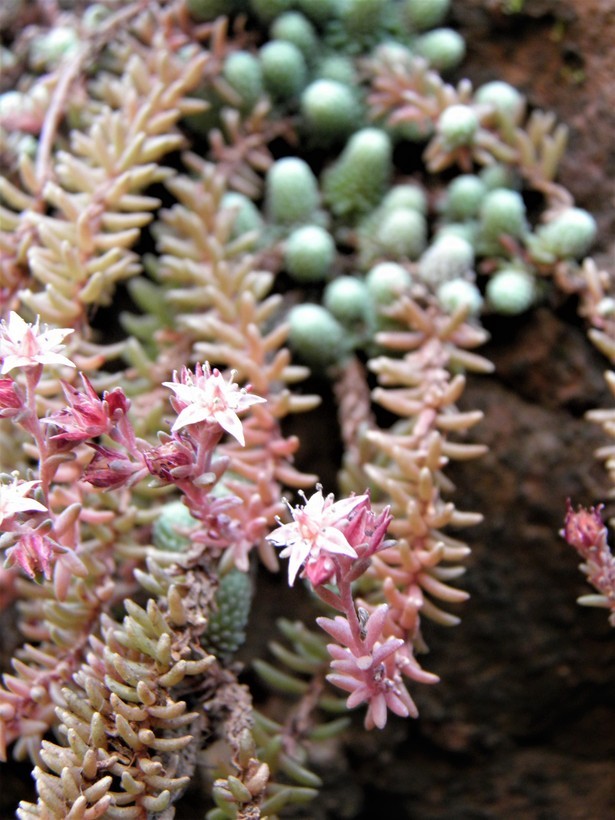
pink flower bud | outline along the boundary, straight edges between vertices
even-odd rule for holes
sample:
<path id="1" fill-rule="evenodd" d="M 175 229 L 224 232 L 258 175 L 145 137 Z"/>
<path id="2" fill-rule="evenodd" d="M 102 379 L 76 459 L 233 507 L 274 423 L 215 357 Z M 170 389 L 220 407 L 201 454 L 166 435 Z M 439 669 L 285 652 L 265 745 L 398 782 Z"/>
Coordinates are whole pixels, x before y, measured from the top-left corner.
<path id="1" fill-rule="evenodd" d="M 151 474 L 162 481 L 170 483 L 190 475 L 194 464 L 194 455 L 187 446 L 176 440 L 172 439 L 146 452 L 143 457 L 146 465 Z"/>
<path id="2" fill-rule="evenodd" d="M 564 530 L 562 534 L 566 541 L 572 546 L 583 556 L 587 557 L 593 549 L 600 548 L 606 543 L 607 531 L 600 514 L 603 505 L 587 509 L 580 507 L 575 513 L 568 499 Z"/>
<path id="3" fill-rule="evenodd" d="M 313 586 L 317 586 L 331 582 L 334 579 L 336 567 L 331 558 L 327 555 L 323 553 L 318 556 L 315 561 L 308 561 L 305 568 L 305 575 L 309 580 Z"/>
<path id="4" fill-rule="evenodd" d="M 81 374 L 84 391 L 79 391 L 71 385 L 63 382 L 62 385 L 68 406 L 41 420 L 62 431 L 52 435 L 52 440 L 58 447 L 65 447 L 97 437 L 110 431 L 118 418 L 126 413 L 129 403 L 121 388 L 116 388 L 110 393 L 106 393 L 100 399 L 86 376 Z"/>
<path id="5" fill-rule="evenodd" d="M 96 453 L 84 472 L 84 479 L 94 486 L 100 488 L 108 489 L 121 486 L 129 482 L 143 467 L 131 461 L 129 457 L 121 452 L 98 444 L 91 444 Z"/>
<path id="6" fill-rule="evenodd" d="M 0 378 L 0 417 L 11 418 L 16 416 L 24 410 L 24 398 L 20 389 L 16 383 L 10 378 Z"/>
<path id="7" fill-rule="evenodd" d="M 111 392 L 105 391 L 103 394 L 103 401 L 107 407 L 107 414 L 110 419 L 115 420 L 121 415 L 125 415 L 128 411 L 130 407 L 130 402 L 121 387 L 115 387 Z"/>
<path id="8" fill-rule="evenodd" d="M 32 578 L 43 575 L 47 579 L 51 578 L 52 562 L 54 555 L 65 550 L 49 538 L 36 532 L 28 532 L 20 536 L 16 545 L 6 550 L 6 566 L 18 565 Z"/>

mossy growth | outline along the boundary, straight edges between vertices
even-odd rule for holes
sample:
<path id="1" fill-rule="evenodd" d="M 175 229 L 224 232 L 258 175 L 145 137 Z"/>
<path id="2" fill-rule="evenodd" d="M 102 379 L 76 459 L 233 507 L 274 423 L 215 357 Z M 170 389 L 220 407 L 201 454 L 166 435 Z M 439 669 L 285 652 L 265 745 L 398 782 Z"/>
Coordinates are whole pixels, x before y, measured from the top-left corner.
<path id="1" fill-rule="evenodd" d="M 365 128 L 356 132 L 349 140 L 339 158 L 324 173 L 322 179 L 323 198 L 335 216 L 351 218 L 365 214 L 379 203 L 389 185 L 392 172 L 392 146 L 390 138 L 384 131 L 374 128 Z"/>
<path id="2" fill-rule="evenodd" d="M 215 597 L 214 608 L 210 615 L 207 628 L 201 638 L 201 642 L 204 648 L 223 662 L 228 662 L 244 643 L 246 636 L 246 628 L 249 619 L 252 597 L 252 582 L 249 574 L 233 569 L 221 577 Z"/>

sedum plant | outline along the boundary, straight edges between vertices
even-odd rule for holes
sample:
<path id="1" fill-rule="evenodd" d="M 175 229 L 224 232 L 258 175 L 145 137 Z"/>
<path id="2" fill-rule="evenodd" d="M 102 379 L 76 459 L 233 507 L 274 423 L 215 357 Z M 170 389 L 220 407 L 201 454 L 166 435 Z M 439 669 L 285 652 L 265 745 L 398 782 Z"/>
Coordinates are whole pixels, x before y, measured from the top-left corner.
<path id="1" fill-rule="evenodd" d="M 19 818 L 169 818 L 202 764 L 211 773 L 203 815 L 212 819 L 286 816 L 317 795 L 323 781 L 313 769 L 314 745 L 338 737 L 348 725 L 347 711 L 360 708 L 366 729 L 382 729 L 390 718 L 417 717 L 420 687 L 438 680 L 421 666 L 430 620 L 447 627 L 459 624 L 458 605 L 469 597 L 458 585 L 470 547 L 457 533 L 480 522 L 482 514 L 457 509 L 447 469 L 451 461 L 479 459 L 487 448 L 467 438 L 483 413 L 460 407 L 468 373 L 490 374 L 494 367 L 476 350 L 488 340 L 482 317 L 525 313 L 552 288 L 576 293 L 593 342 L 613 361 L 615 355 L 611 276 L 586 259 L 597 224 L 554 179 L 567 134 L 551 115 L 528 108 L 521 93 L 499 81 L 474 89 L 469 79 L 450 80 L 464 53 L 463 39 L 445 24 L 451 3 L 420 0 L 268 0 L 87 4 L 77 12 L 34 6 L 24 33 L 19 3 L 7 38 L 22 61 L 8 66 L 9 88 L 0 95 L 0 424 L 1 605 L 16 609 L 21 642 L 0 688 L 0 757 L 31 761 L 38 795 L 17 808 Z M 317 411 L 321 397 L 303 391 L 310 371 L 333 388 L 343 451 L 330 489 L 301 467 L 301 436 L 289 432 L 289 415 Z M 259 611 L 258 567 L 273 573 L 286 561 L 289 585 L 310 591 L 316 624 L 281 619 L 283 642 L 271 642 L 273 661 L 253 656 L 249 624 Z M 614 564 L 599 512 L 569 509 L 563 536 L 582 554 L 584 572 L 598 593 L 581 601 L 614 610 Z M 256 706 L 242 671 L 250 664 L 266 686 L 296 700 L 281 717 Z M 399 147 L 415 152 L 421 170 L 411 181 L 398 169 Z M 594 411 L 590 416 L 612 433 L 612 411 Z M 611 469 L 612 447 L 601 451 Z M 526 208 L 530 193 L 541 207 Z"/>

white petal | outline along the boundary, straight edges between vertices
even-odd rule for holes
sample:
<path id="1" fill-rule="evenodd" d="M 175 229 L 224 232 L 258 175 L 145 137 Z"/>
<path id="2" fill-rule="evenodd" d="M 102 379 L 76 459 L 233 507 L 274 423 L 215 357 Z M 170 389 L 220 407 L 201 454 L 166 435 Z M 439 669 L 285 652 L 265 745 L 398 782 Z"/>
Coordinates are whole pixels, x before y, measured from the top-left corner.
<path id="1" fill-rule="evenodd" d="M 240 445 L 245 446 L 245 441 L 242 424 L 238 416 L 231 409 L 224 409 L 226 410 L 216 411 L 213 415 L 218 424 L 228 433 L 234 437 L 238 441 Z"/>
<path id="2" fill-rule="evenodd" d="M 9 320 L 7 326 L 8 335 L 15 342 L 20 341 L 25 335 L 29 326 L 18 313 L 11 311 L 9 316 Z"/>
<path id="3" fill-rule="evenodd" d="M 330 553 L 334 553 L 343 554 L 353 558 L 357 558 L 357 553 L 354 548 L 350 545 L 344 535 L 338 530 L 333 527 L 325 527 L 318 541 L 320 548 Z"/>
<path id="4" fill-rule="evenodd" d="M 202 421 L 211 420 L 210 414 L 206 408 L 199 407 L 198 405 L 190 404 L 181 411 L 178 416 L 171 429 L 172 432 L 191 424 L 197 423 Z"/>
<path id="5" fill-rule="evenodd" d="M 304 507 L 305 513 L 311 517 L 317 519 L 321 517 L 325 501 L 321 490 L 320 489 L 308 499 Z"/>
<path id="6" fill-rule="evenodd" d="M 288 574 L 289 582 L 289 586 L 293 586 L 297 573 L 308 556 L 310 551 L 310 545 L 304 541 L 300 541 L 288 547 L 280 553 L 280 557 L 289 557 Z"/>

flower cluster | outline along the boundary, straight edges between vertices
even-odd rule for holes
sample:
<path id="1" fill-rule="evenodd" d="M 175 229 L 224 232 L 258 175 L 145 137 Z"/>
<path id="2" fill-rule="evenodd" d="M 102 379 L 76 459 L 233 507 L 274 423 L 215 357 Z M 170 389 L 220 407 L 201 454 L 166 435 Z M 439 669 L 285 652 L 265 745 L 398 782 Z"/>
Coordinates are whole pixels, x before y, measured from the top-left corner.
<path id="1" fill-rule="evenodd" d="M 404 639 L 390 634 L 388 621 L 389 605 L 383 604 L 370 613 L 354 599 L 352 586 L 369 568 L 372 556 L 392 545 L 385 538 L 391 516 L 387 507 L 377 515 L 372 509 L 369 494 L 355 495 L 335 502 L 333 494 L 324 496 L 320 485 L 310 498 L 304 497 L 305 505 L 289 506 L 293 521 L 279 526 L 267 538 L 278 547 L 283 547 L 280 556 L 289 558 L 289 584 L 293 584 L 298 572 L 311 584 L 315 592 L 326 604 L 343 613 L 333 618 L 317 618 L 317 624 L 337 641 L 327 646 L 331 661 L 331 672 L 326 677 L 332 684 L 350 693 L 345 704 L 350 709 L 367 702 L 365 728 L 383 728 L 387 719 L 387 709 L 402 717 L 417 716 L 417 710 L 403 682 L 402 675 L 426 682 L 434 682 L 437 678 L 418 669 L 412 655 L 412 646 Z"/>
<path id="2" fill-rule="evenodd" d="M 66 402 L 66 406 L 42 419 L 43 423 L 53 425 L 51 439 L 58 448 L 74 446 L 79 443 L 110 433 L 129 409 L 130 403 L 121 388 L 115 388 L 109 392 L 105 391 L 101 399 L 84 373 L 80 373 L 83 392 L 66 382 L 61 382 Z"/>
<path id="3" fill-rule="evenodd" d="M 200 525 L 191 532 L 191 541 L 198 549 L 209 548 L 215 551 L 228 550 L 233 562 L 244 572 L 248 569 L 247 554 L 259 543 L 253 536 L 250 521 L 242 520 L 240 499 L 231 493 L 215 494 L 211 490 L 221 479 L 229 464 L 228 457 L 216 454 L 216 447 L 226 431 L 245 447 L 244 431 L 239 415 L 255 405 L 263 403 L 265 399 L 238 387 L 231 374 L 226 380 L 217 369 L 197 363 L 193 372 L 185 367 L 173 374 L 173 381 L 162 383 L 173 391 L 171 404 L 177 415 L 169 433 L 159 432 L 157 445 L 153 446 L 137 438 L 131 425 L 117 426 L 110 436 L 121 448 L 92 443 L 95 453 L 84 474 L 85 479 L 96 487 L 107 488 L 133 484 L 147 476 L 164 485 L 174 485 L 182 494 L 187 508 Z"/>
<path id="4" fill-rule="evenodd" d="M 82 576 L 85 571 L 83 564 L 72 552 L 64 538 L 73 517 L 74 509 L 63 516 L 56 518 L 53 513 L 49 491 L 50 471 L 43 468 L 40 479 L 27 481 L 20 478 L 18 471 L 13 472 L 12 481 L 0 483 L 0 545 L 5 548 L 6 567 L 18 566 L 32 579 L 51 579 L 57 558 L 65 578 L 70 571 Z M 39 319 L 33 324 L 27 323 L 13 310 L 8 319 L 0 322 L 0 357 L 2 361 L 1 374 L 10 374 L 16 370 L 18 375 L 0 379 L 0 415 L 20 423 L 37 441 L 43 458 L 52 461 L 53 445 L 47 441 L 36 412 L 36 392 L 44 367 L 61 365 L 75 368 L 74 363 L 64 355 L 63 339 L 73 331 L 67 328 L 41 329 Z M 21 373 L 25 380 L 25 390 L 18 380 Z M 42 500 L 30 496 L 36 491 Z"/>
<path id="5" fill-rule="evenodd" d="M 174 484 L 185 494 L 187 505 L 203 525 L 194 535 L 194 541 L 223 548 L 242 538 L 240 527 L 229 519 L 228 511 L 239 501 L 231 497 L 215 499 L 209 493 L 226 468 L 226 459 L 215 459 L 215 446 L 226 431 L 242 445 L 246 444 L 239 414 L 266 400 L 235 385 L 232 373 L 228 381 L 207 363 L 173 374 L 173 381 L 163 383 L 174 391 L 171 403 L 178 414 L 169 433 L 161 432 L 157 446 L 137 437 L 129 415 L 130 401 L 119 386 L 99 396 L 87 376 L 80 372 L 82 389 L 60 380 L 65 404 L 39 418 L 36 394 L 44 366 L 75 365 L 64 355 L 62 342 L 71 329 L 41 330 L 39 322 L 28 324 L 14 311 L 7 321 L 0 322 L 0 353 L 3 373 L 19 372 L 0 379 L 0 406 L 3 416 L 12 418 L 34 437 L 39 451 L 41 479 L 23 482 L 16 474 L 11 483 L 0 484 L 0 521 L 8 566 L 20 566 L 29 576 L 51 578 L 56 557 L 61 556 L 65 589 L 68 569 L 82 575 L 86 572 L 74 548 L 77 543 L 74 528 L 79 514 L 75 505 L 62 512 L 52 485 L 61 465 L 85 450 L 92 455 L 78 457 L 83 485 L 105 491 L 135 484 L 148 476 L 164 484 Z M 29 494 L 37 488 L 44 503 Z M 25 374 L 25 391 L 19 382 L 20 374 Z M 31 513 L 25 522 L 19 514 Z"/>
<path id="6" fill-rule="evenodd" d="M 76 440 L 88 427 L 96 436 L 106 431 L 121 449 L 91 442 L 95 453 L 85 472 L 85 479 L 96 487 L 105 488 L 117 487 L 127 483 L 133 484 L 149 474 L 163 483 L 175 483 L 186 491 L 189 484 L 212 485 L 219 477 L 224 465 L 220 462 L 217 470 L 213 460 L 215 447 L 225 432 L 230 433 L 242 446 L 246 443 L 238 414 L 266 400 L 239 389 L 232 376 L 226 381 L 217 369 L 212 370 L 207 363 L 196 365 L 194 372 L 184 367 L 180 373 L 173 373 L 173 381 L 162 383 L 174 391 L 171 403 L 178 414 L 172 425 L 170 434 L 159 432 L 159 445 L 152 446 L 137 437 L 125 414 L 128 407 L 127 399 L 118 387 L 100 400 L 86 383 L 86 394 L 71 390 L 66 396 L 77 412 L 74 416 L 70 410 L 62 410 L 45 420 L 64 430 L 64 434 L 53 438 Z"/>
<path id="7" fill-rule="evenodd" d="M 145 552 L 133 535 L 129 540 L 129 563 L 122 554 L 121 531 L 153 518 L 124 501 L 155 488 L 178 490 L 192 516 L 189 537 L 174 563 L 190 562 L 202 569 L 193 577 L 198 605 L 186 594 L 186 607 L 196 609 L 189 617 L 169 587 L 172 583 L 153 562 L 147 570 L 159 573 L 156 582 L 137 567 L 149 589 L 164 590 L 168 618 L 177 618 L 181 651 L 169 652 L 170 628 L 159 613 L 145 640 L 139 630 L 131 660 L 139 649 L 178 668 L 177 674 L 202 674 L 214 659 L 200 663 L 206 652 L 199 639 L 208 622 L 203 614 L 215 591 L 210 568 L 226 548 L 246 554 L 257 545 L 234 512 L 240 503 L 230 492 L 212 492 L 228 466 L 228 457 L 216 455 L 217 444 L 227 431 L 244 444 L 240 414 L 265 400 L 241 389 L 207 364 L 174 375 L 172 404 L 179 418 L 169 421 L 170 433 L 160 432 L 157 445 L 136 435 L 129 399 L 119 386 L 99 395 L 88 377 L 80 372 L 81 387 L 59 379 L 53 402 L 41 401 L 40 390 L 44 368 L 65 363 L 60 341 L 65 331 L 39 333 L 38 324 L 23 326 L 14 320 L 0 324 L 3 339 L 27 338 L 22 361 L 2 379 L 0 395 L 6 415 L 31 438 L 27 451 L 39 456 L 35 479 L 23 480 L 16 470 L 9 479 L 0 481 L 0 547 L 4 549 L 3 604 L 15 593 L 9 582 L 19 570 L 40 585 L 39 597 L 50 624 L 31 602 L 24 627 L 38 642 L 15 667 L 19 675 L 5 675 L 0 692 L 0 758 L 6 759 L 6 746 L 16 740 L 33 755 L 40 746 L 41 737 L 54 722 L 55 708 L 75 698 L 73 691 L 61 690 L 84 663 L 88 642 L 101 642 L 96 624 L 110 617 L 111 607 L 122 604 L 132 612 L 126 592 L 135 588 L 130 569 Z M 192 663 L 181 628 L 185 625 L 196 661 Z M 168 685 L 154 663 L 152 675 L 160 686 Z M 125 665 L 119 674 L 134 682 L 134 673 Z M 123 739 L 133 743 L 133 735 L 124 733 Z M 111 683 L 111 701 L 118 694 Z M 124 732 L 124 714 L 117 714 Z M 174 783 L 178 790 L 186 779 Z M 152 740 L 161 749 L 165 742 Z M 52 753 L 67 754 L 58 747 Z"/>
<path id="8" fill-rule="evenodd" d="M 599 594 L 585 595 L 579 598 L 579 603 L 584 605 L 602 607 L 610 610 L 609 623 L 615 627 L 615 557 L 612 553 L 608 543 L 608 530 L 602 520 L 600 513 L 602 506 L 586 509 L 581 507 L 575 512 L 568 500 L 564 527 L 561 533 L 569 545 L 575 548 L 583 560 L 581 570 Z"/>

